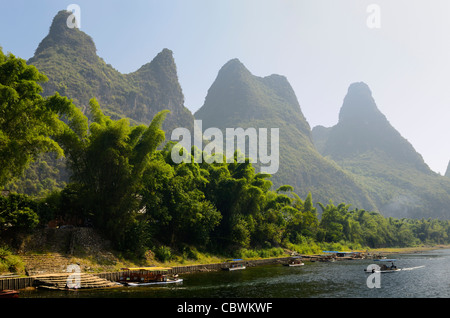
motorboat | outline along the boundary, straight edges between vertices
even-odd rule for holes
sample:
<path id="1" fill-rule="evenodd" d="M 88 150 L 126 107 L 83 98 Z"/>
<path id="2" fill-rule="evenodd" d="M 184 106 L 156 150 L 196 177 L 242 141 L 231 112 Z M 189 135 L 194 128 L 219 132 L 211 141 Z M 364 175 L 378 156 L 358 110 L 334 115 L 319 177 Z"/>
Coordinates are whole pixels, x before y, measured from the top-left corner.
<path id="1" fill-rule="evenodd" d="M 295 267 L 299 266 L 303 266 L 304 264 L 301 257 L 300 256 L 298 257 L 294 257 L 289 261 L 286 263 L 282 265 L 284 266 Z"/>
<path id="2" fill-rule="evenodd" d="M 369 269 L 365 269 L 363 270 L 367 273 L 388 273 L 397 272 L 402 270 L 402 268 L 398 268 L 393 262 L 397 260 L 395 259 L 377 259 L 373 261 L 379 262 L 383 262 L 380 266 L 372 266 L 372 268 L 368 270 Z M 388 263 L 390 262 L 392 264 L 383 264 L 385 263 L 384 262 Z"/>
<path id="3" fill-rule="evenodd" d="M 230 262 L 230 265 L 228 266 L 222 267 L 222 270 L 231 271 L 242 270 L 246 269 L 246 267 L 243 263 L 243 260 L 241 259 L 233 259 L 226 262 Z"/>

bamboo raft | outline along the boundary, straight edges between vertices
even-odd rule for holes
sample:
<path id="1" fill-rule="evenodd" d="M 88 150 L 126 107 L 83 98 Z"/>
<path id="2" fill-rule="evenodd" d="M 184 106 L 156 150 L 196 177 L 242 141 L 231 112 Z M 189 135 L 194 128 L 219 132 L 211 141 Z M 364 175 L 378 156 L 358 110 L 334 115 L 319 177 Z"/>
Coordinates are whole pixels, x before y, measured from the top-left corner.
<path id="1" fill-rule="evenodd" d="M 79 273 L 75 274 L 71 273 L 61 273 L 59 274 L 51 274 L 45 275 L 35 276 L 33 285 L 36 287 L 41 288 L 57 290 L 69 290 L 101 288 L 111 288 L 123 286 L 121 284 L 114 282 L 108 280 L 97 276 L 85 273 Z"/>

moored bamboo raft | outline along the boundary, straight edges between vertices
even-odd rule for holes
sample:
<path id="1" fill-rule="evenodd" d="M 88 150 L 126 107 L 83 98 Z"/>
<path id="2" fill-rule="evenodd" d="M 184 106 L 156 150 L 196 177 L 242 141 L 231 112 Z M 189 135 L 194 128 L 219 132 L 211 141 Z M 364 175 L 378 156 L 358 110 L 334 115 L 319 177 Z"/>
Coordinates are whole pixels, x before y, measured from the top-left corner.
<path id="1" fill-rule="evenodd" d="M 91 274 L 81 273 L 63 273 L 59 274 L 54 274 L 35 276 L 34 279 L 34 286 L 40 288 L 54 289 L 63 290 L 80 289 L 103 288 L 111 288 L 121 286 L 120 284 L 108 280 Z"/>

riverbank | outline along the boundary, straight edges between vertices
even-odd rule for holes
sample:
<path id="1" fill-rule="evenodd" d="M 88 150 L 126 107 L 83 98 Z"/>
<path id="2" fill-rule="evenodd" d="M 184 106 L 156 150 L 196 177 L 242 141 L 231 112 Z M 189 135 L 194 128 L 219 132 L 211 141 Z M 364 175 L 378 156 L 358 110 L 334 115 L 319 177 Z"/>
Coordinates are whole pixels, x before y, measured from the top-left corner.
<path id="1" fill-rule="evenodd" d="M 159 266 L 170 267 L 168 274 L 187 274 L 201 272 L 217 271 L 230 266 L 231 262 L 221 258 L 220 261 L 207 263 L 191 260 L 188 265 L 186 261 L 178 262 L 161 262 L 152 265 Z M 439 245 L 435 246 L 425 246 L 401 248 L 389 248 L 371 249 L 362 253 L 369 258 L 375 256 L 385 256 L 399 254 L 413 254 L 420 253 L 432 250 L 445 249 L 450 249 L 449 245 Z M 0 278 L 0 289 L 22 289 L 34 286 L 35 281 L 39 275 L 29 275 L 20 277 Z M 284 256 L 278 257 L 265 258 L 245 259 L 238 262 L 248 267 L 252 267 L 264 265 L 282 264 L 287 262 L 293 257 L 287 250 Z M 103 272 L 95 271 L 95 265 L 94 268 L 88 268 L 89 270 L 82 270 L 83 273 L 90 273 L 102 279 L 113 281 L 118 281 L 121 273 L 121 268 L 116 267 L 115 269 Z M 314 255 L 301 255 L 306 262 L 311 261 L 326 261 L 331 255 L 324 256 L 324 254 L 318 254 Z M 77 258 L 77 264 L 86 269 L 86 263 L 83 259 Z M 334 260 L 340 261 L 353 259 L 349 257 L 338 257 Z M 129 262 L 129 266 L 122 267 L 131 267 L 138 266 Z M 66 272 L 66 268 L 61 268 L 60 273 Z M 68 261 L 74 261 L 76 258 L 68 259 Z M 49 255 L 42 255 L 45 259 Z"/>
<path id="2" fill-rule="evenodd" d="M 60 273 L 66 271 L 67 266 L 74 264 L 78 264 L 82 272 L 91 273 L 118 272 L 123 268 L 130 267 L 155 266 L 175 268 L 181 269 L 184 268 L 190 268 L 196 271 L 201 269 L 220 268 L 219 264 L 225 264 L 231 257 L 218 256 L 201 253 L 197 253 L 197 259 L 193 259 L 185 258 L 181 255 L 175 255 L 171 260 L 163 262 L 153 258 L 138 262 L 121 258 L 110 253 L 106 259 L 104 251 L 95 256 L 91 255 L 65 255 L 57 253 L 48 253 L 21 255 L 14 255 L 15 261 L 21 260 L 22 266 L 19 267 L 23 269 L 19 272 L 6 272 L 0 273 L 0 275 L 11 274 L 15 274 L 21 277 L 27 277 L 41 274 L 52 273 Z M 399 254 L 408 254 L 419 253 L 431 250 L 450 248 L 448 245 L 438 245 L 436 246 L 428 246 L 368 249 L 363 251 L 358 250 L 364 254 L 383 256 Z M 303 256 L 305 260 L 319 260 L 322 254 L 299 254 L 293 251 L 287 250 L 283 250 L 283 252 L 276 252 L 277 256 L 261 257 L 256 256 L 250 257 L 243 257 L 244 261 L 249 262 L 253 264 L 275 262 L 282 260 L 286 260 L 295 255 Z"/>
<path id="3" fill-rule="evenodd" d="M 408 254 L 419 253 L 432 250 L 443 249 L 450 249 L 450 245 L 436 245 L 434 246 L 423 246 L 407 247 L 389 248 L 385 248 L 349 250 L 345 250 L 345 252 L 362 252 L 363 254 L 378 255 Z M 325 254 L 300 254 L 290 250 L 285 249 L 283 254 L 281 254 L 276 257 L 269 257 L 265 258 L 261 257 L 256 257 L 244 258 L 244 260 L 249 261 L 261 261 L 273 259 L 275 260 L 284 259 L 288 259 L 293 256 L 302 256 L 304 259 L 309 260 L 319 258 Z M 175 261 L 163 262 L 157 262 L 157 266 L 179 267 L 186 266 L 193 266 L 205 264 L 219 263 L 226 262 L 226 258 L 214 257 L 209 257 L 216 260 L 212 262 L 204 262 L 204 259 L 198 261 L 192 260 Z"/>
<path id="4" fill-rule="evenodd" d="M 367 284 L 368 275 L 364 272 L 371 260 L 336 261 L 331 263 L 317 262 L 305 262 L 305 266 L 297 267 L 290 267 L 278 265 L 255 266 L 242 271 L 233 272 L 225 271 L 208 271 L 185 273 L 178 275 L 184 281 L 179 284 L 173 284 L 163 287 L 127 287 L 100 289 L 85 289 L 74 292 L 70 291 L 52 291 L 36 288 L 20 291 L 20 298 L 80 298 L 101 299 L 110 298 L 114 301 L 119 298 L 124 299 L 124 305 L 129 307 L 128 299 L 140 299 L 145 300 L 139 308 L 159 308 L 164 305 L 164 301 L 175 301 L 166 308 L 170 310 L 169 306 L 187 303 L 199 303 L 198 299 L 203 299 L 206 305 L 208 299 L 219 302 L 230 302 L 230 299 L 264 299 L 268 302 L 278 299 L 287 298 L 295 300 L 295 309 L 300 307 L 314 298 L 321 299 L 317 303 L 333 298 L 335 299 L 331 305 L 335 306 L 346 299 L 374 298 L 378 299 L 387 298 L 391 300 L 397 298 L 440 298 L 449 296 L 449 288 L 450 269 L 447 265 L 450 251 L 445 249 L 419 254 L 408 254 L 407 257 L 399 256 L 394 257 L 402 259 L 397 265 L 407 268 L 418 267 L 398 274 L 382 275 L 380 288 L 370 288 Z M 285 307 L 285 303 L 279 305 Z"/>
<path id="5" fill-rule="evenodd" d="M 63 255 L 52 253 L 47 254 L 20 256 L 16 256 L 22 258 L 26 272 L 24 276 L 31 276 L 39 274 L 65 272 L 67 267 L 72 264 L 78 264 L 82 272 L 98 274 L 108 272 L 120 272 L 122 268 L 133 267 L 146 267 L 150 266 L 174 268 L 177 273 L 204 271 L 218 269 L 225 266 L 232 257 L 217 256 L 203 253 L 197 253 L 197 259 L 193 259 L 185 258 L 181 255 L 174 255 L 172 259 L 168 261 L 162 262 L 154 258 L 139 262 L 135 262 L 128 260 L 116 257 L 110 254 L 108 260 L 103 257 L 97 258 L 91 255 L 77 256 Z M 294 256 L 302 256 L 305 261 L 318 261 L 333 257 L 330 253 L 306 254 L 299 254 L 293 251 L 284 249 L 283 252 L 276 252 L 277 256 L 261 257 L 255 256 L 241 258 L 250 266 L 256 266 L 260 264 L 278 263 L 285 262 Z M 360 256 L 369 258 L 400 254 L 408 254 L 419 253 L 431 250 L 450 248 L 450 246 L 444 245 L 439 245 L 435 246 L 423 246 L 413 247 L 391 248 L 368 249 L 363 251 L 359 250 Z M 342 260 L 351 258 L 352 257 L 338 258 Z M 350 249 L 346 252 L 352 252 Z"/>
<path id="6" fill-rule="evenodd" d="M 284 258 L 296 255 L 310 256 L 323 254 L 321 250 L 344 251 L 352 251 L 350 247 L 335 243 L 316 245 L 307 252 L 306 246 L 291 246 L 291 249 L 281 248 L 275 248 L 255 250 L 241 249 L 232 256 L 216 255 L 197 250 L 193 247 L 185 247 L 182 252 L 176 253 L 172 252 L 170 258 L 162 262 L 153 251 L 147 251 L 145 259 L 134 259 L 127 258 L 113 250 L 108 241 L 98 235 L 92 228 L 78 228 L 66 229 L 46 229 L 29 234 L 16 241 L 21 243 L 14 249 L 6 250 L 0 248 L 0 262 L 5 266 L 0 266 L 0 275 L 13 274 L 25 277 L 40 274 L 65 272 L 68 265 L 79 264 L 81 272 L 90 273 L 117 272 L 126 267 L 154 266 L 173 267 L 193 266 L 223 263 L 232 258 L 240 258 L 249 261 Z M 438 245 L 436 246 L 423 246 L 400 248 L 387 248 L 369 249 L 361 248 L 357 251 L 380 255 L 400 253 L 417 253 L 428 250 L 443 248 L 450 248 L 450 246 Z M 307 253 L 298 253 L 303 251 Z"/>
<path id="7" fill-rule="evenodd" d="M 412 247 L 390 248 L 384 248 L 370 249 L 370 252 L 384 254 L 408 254 L 419 253 L 432 250 L 443 249 L 450 249 L 450 245 L 435 245 L 431 246 L 422 246 Z"/>

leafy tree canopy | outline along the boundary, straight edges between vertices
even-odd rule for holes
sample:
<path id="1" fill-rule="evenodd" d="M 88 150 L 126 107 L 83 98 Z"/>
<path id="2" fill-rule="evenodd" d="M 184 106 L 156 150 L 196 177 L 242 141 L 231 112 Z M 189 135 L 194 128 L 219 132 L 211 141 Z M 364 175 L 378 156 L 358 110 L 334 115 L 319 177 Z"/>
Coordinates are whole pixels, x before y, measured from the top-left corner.
<path id="1" fill-rule="evenodd" d="M 0 47 L 0 187 L 4 186 L 7 182 L 20 175 L 29 164 L 42 152 L 55 152 L 62 157 L 65 153 L 56 140 L 70 130 L 75 133 L 83 130 L 82 113 L 66 98 L 58 94 L 45 98 L 40 95 L 42 90 L 39 83 L 43 82 L 48 79 L 34 67 L 26 64 L 25 60 L 18 58 L 11 54 L 5 55 Z M 66 122 L 71 122 L 73 129 L 69 129 Z"/>

